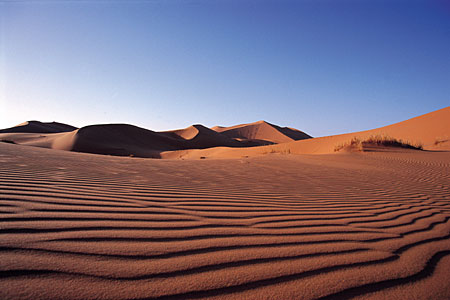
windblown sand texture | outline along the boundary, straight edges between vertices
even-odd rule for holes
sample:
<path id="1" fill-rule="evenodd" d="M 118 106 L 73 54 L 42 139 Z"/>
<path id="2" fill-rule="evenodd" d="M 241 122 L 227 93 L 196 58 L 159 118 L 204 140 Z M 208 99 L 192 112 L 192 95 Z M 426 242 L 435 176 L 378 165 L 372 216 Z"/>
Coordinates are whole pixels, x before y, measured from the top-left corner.
<path id="1" fill-rule="evenodd" d="M 161 160 L 94 155 L 0 143 L 0 299 L 450 299 L 450 152 L 396 151 L 323 155 L 269 155 L 247 159 Z"/>

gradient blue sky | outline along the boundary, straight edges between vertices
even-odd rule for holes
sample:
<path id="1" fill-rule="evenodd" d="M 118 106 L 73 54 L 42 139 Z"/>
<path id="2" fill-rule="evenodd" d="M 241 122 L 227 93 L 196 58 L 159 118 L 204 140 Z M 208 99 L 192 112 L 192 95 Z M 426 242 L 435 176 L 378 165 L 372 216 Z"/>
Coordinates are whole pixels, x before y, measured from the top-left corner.
<path id="1" fill-rule="evenodd" d="M 59 121 L 78 126 L 102 123 L 129 123 L 155 130 L 166 130 L 185 127 L 198 122 L 207 126 L 247 123 L 263 119 L 276 124 L 298 128 L 314 136 L 321 136 L 369 129 L 386 125 L 445 107 L 450 105 L 450 1 L 446 0 L 383 0 L 233 1 L 170 1 L 0 1 L 0 128 L 10 127 L 26 120 Z"/>

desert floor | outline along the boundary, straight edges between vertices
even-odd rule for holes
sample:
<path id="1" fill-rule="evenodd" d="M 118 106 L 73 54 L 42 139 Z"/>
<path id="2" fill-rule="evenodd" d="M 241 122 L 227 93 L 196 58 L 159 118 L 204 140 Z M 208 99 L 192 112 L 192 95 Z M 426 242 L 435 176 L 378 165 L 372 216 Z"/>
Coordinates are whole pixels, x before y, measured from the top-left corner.
<path id="1" fill-rule="evenodd" d="M 320 155 L 267 154 L 261 157 L 230 159 L 179 160 L 160 160 L 92 155 L 0 143 L 0 299 L 361 299 L 450 299 L 450 152 L 414 151 L 410 150 Z"/>

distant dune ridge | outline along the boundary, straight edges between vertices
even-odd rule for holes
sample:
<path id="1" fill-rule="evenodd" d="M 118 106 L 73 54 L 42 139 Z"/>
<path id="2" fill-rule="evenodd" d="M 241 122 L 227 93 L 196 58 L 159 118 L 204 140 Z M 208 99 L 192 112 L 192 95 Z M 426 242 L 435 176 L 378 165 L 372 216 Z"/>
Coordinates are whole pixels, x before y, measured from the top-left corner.
<path id="1" fill-rule="evenodd" d="M 184 147 L 189 148 L 208 148 L 220 146 L 237 147 L 242 147 L 242 144 L 238 141 L 216 132 L 202 125 L 196 124 L 184 129 L 179 130 L 167 131 L 166 134 L 172 134 L 176 139 L 183 139 Z"/>
<path id="2" fill-rule="evenodd" d="M 55 149 L 99 154 L 156 158 L 225 158 L 257 156 L 273 153 L 290 154 L 323 154 L 335 152 L 338 146 L 350 142 L 353 138 L 362 140 L 375 136 L 398 139 L 415 145 L 419 145 L 426 150 L 450 150 L 450 106 L 442 109 L 414 118 L 388 126 L 360 132 L 316 138 L 312 138 L 308 134 L 296 129 L 274 125 L 264 121 L 227 127 L 216 126 L 211 129 L 199 124 L 183 129 L 168 131 L 158 132 L 126 124 L 108 124 L 87 126 L 79 129 L 69 125 L 54 122 L 50 123 L 43 123 L 36 121 L 30 121 L 11 128 L 0 130 L 0 140 L 13 143 Z"/>
<path id="3" fill-rule="evenodd" d="M 0 133 L 52 133 L 69 132 L 77 129 L 76 127 L 69 125 L 61 123 L 55 122 L 47 123 L 36 121 L 28 121 L 13 127 L 1 130 L 0 129 Z"/>
<path id="4" fill-rule="evenodd" d="M 253 141 L 259 141 L 268 144 L 276 144 L 311 138 L 309 135 L 299 130 L 286 127 L 280 127 L 264 121 L 258 121 L 258 122 L 227 127 L 216 126 L 211 129 L 221 133 L 232 138 Z"/>
<path id="5" fill-rule="evenodd" d="M 161 152 L 190 149 L 201 149 L 219 147 L 251 147 L 310 138 L 310 136 L 298 130 L 287 128 L 283 128 L 264 122 L 258 122 L 250 124 L 239 125 L 221 130 L 214 130 L 198 124 L 183 129 L 158 132 L 127 124 L 107 124 L 86 126 L 79 129 L 69 125 L 54 122 L 50 123 L 43 123 L 36 121 L 31 121 L 0 131 L 0 140 L 13 142 L 19 144 L 62 150 L 97 154 L 159 158 Z"/>

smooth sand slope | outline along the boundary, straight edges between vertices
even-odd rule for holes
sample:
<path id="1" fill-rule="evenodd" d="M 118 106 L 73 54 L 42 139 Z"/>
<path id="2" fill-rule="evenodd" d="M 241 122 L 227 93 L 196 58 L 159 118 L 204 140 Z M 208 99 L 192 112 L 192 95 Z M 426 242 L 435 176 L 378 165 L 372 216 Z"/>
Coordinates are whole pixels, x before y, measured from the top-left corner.
<path id="1" fill-rule="evenodd" d="M 316 138 L 308 139 L 261 147 L 237 149 L 232 149 L 223 147 L 210 149 L 166 152 L 161 154 L 161 158 L 175 158 L 194 159 L 202 157 L 209 158 L 236 158 L 258 156 L 269 154 L 327 154 L 334 153 L 337 146 L 350 142 L 354 137 L 363 140 L 372 136 L 381 136 L 394 138 L 403 140 L 412 144 L 421 144 L 425 150 L 450 150 L 450 106 L 442 109 L 395 124 L 375 129 L 360 132 Z"/>
<path id="2" fill-rule="evenodd" d="M 450 152 L 433 152 L 404 150 L 391 152 L 346 153 L 326 155 L 273 155 L 244 159 L 160 160 L 94 155 L 0 143 L 0 299 L 446 299 L 450 299 Z"/>
<path id="3" fill-rule="evenodd" d="M 311 138 L 309 135 L 299 130 L 286 127 L 282 127 L 263 121 L 257 121 L 259 122 L 238 125 L 230 127 L 224 127 L 218 126 L 211 128 L 211 129 L 221 133 L 229 137 L 237 139 L 259 142 L 262 144 L 276 144 Z"/>

